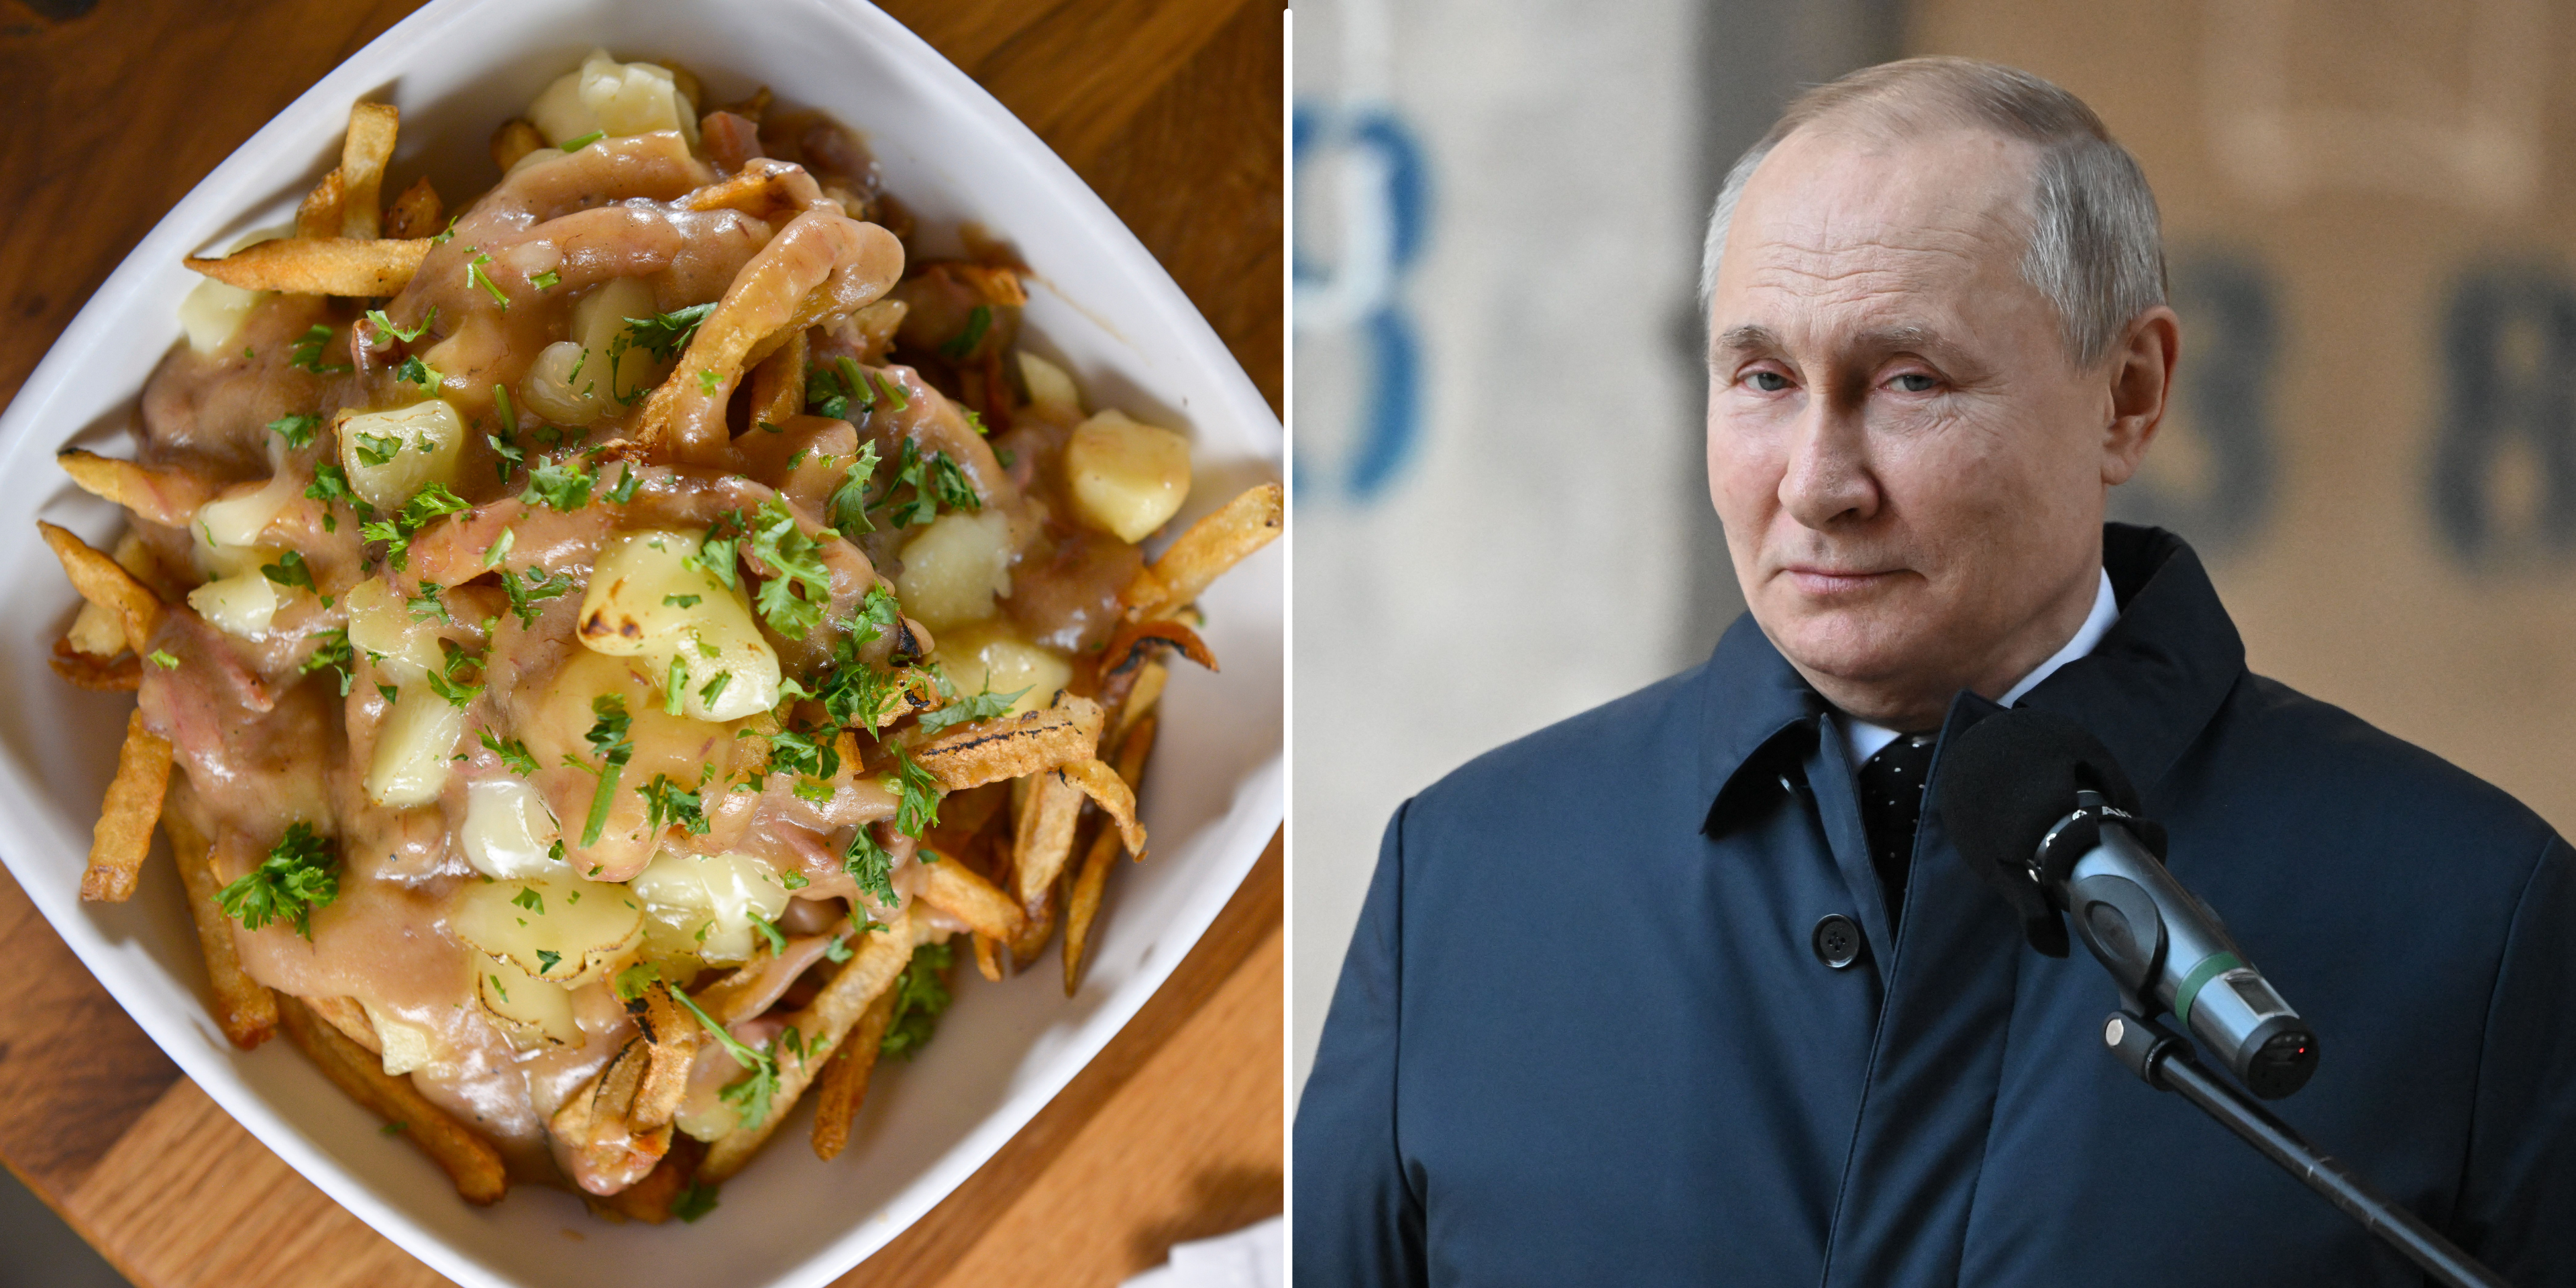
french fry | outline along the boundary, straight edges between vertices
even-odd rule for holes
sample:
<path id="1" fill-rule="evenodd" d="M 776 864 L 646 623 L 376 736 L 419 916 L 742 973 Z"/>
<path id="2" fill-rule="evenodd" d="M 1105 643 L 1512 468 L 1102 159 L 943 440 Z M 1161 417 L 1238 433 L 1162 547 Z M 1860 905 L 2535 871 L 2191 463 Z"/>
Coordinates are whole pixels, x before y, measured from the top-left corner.
<path id="1" fill-rule="evenodd" d="M 1152 565 L 1140 571 L 1121 595 L 1133 620 L 1150 620 L 1168 616 L 1195 600 L 1219 576 L 1275 539 L 1284 528 L 1284 492 L 1276 483 L 1253 487 L 1193 524 Z"/>
<path id="2" fill-rule="evenodd" d="M 185 776 L 181 775 L 165 800 L 162 822 L 180 872 L 215 996 L 214 1015 L 229 1040 L 238 1048 L 250 1051 L 274 1035 L 280 1018 L 275 995 L 247 973 L 240 961 L 230 918 L 222 911 L 218 897 L 221 886 L 212 867 L 212 845 L 194 818 L 193 801 Z"/>
<path id="3" fill-rule="evenodd" d="M 40 520 L 39 531 L 62 565 L 69 580 L 82 598 L 116 613 L 124 629 L 128 646 L 138 655 L 146 654 L 165 608 L 153 592 L 108 554 L 98 551 L 67 530 Z"/>
<path id="4" fill-rule="evenodd" d="M 298 238 L 261 242 L 219 259 L 188 257 L 185 266 L 206 276 L 246 289 L 347 297 L 393 296 L 413 278 L 432 243 L 426 238 L 401 239 Z"/>
<path id="5" fill-rule="evenodd" d="M 386 209 L 383 232 L 384 237 L 399 239 L 426 238 L 440 231 L 440 217 L 444 212 L 441 200 L 428 178 L 424 175 L 402 192 Z"/>
<path id="6" fill-rule="evenodd" d="M 57 454 L 57 464 L 85 491 L 133 511 L 137 515 L 164 526 L 185 528 L 202 505 L 214 498 L 214 490 L 197 470 L 159 469 L 131 460 L 107 457 L 79 448 L 67 448 Z"/>
<path id="7" fill-rule="evenodd" d="M 1091 932 L 1105 889 L 1105 882 L 1122 846 L 1119 832 L 1104 826 L 1094 837 L 1068 892 L 1063 957 L 1065 990 L 1068 997 L 1075 995 Z M 1118 746 L 1117 775 L 1132 790 L 1138 787 L 1158 729 L 1157 717 L 1146 713 Z"/>
<path id="8" fill-rule="evenodd" d="M 685 1096 L 690 1069 L 704 1034 L 691 1017 L 686 1016 L 672 999 L 668 985 L 656 978 L 626 1006 L 650 1052 L 648 1066 L 637 1087 L 627 1115 L 630 1125 L 639 1130 L 652 1130 L 669 1124 Z"/>
<path id="9" fill-rule="evenodd" d="M 987 936 L 976 935 L 971 938 L 978 971 L 987 981 L 999 983 L 1004 978 L 999 959 L 1001 942 Z"/>
<path id="10" fill-rule="evenodd" d="M 300 202 L 294 219 L 295 237 L 307 239 L 336 237 L 342 225 L 345 194 L 342 173 L 335 167 Z"/>
<path id="11" fill-rule="evenodd" d="M 868 1005 L 857 1024 L 828 1059 L 816 1089 L 817 1110 L 810 1138 L 817 1158 L 829 1162 L 845 1149 L 895 1007 L 897 990 L 889 987 Z"/>
<path id="12" fill-rule="evenodd" d="M 1134 680 L 1125 698 L 1119 705 L 1112 737 L 1123 742 L 1144 719 L 1152 714 L 1168 679 L 1169 666 L 1159 658 L 1145 662 L 1137 668 Z"/>
<path id="13" fill-rule="evenodd" d="M 140 707 L 131 713 L 116 772 L 105 795 L 81 889 L 84 901 L 125 902 L 134 894 L 140 868 L 147 857 L 170 778 L 173 753 L 171 743 L 146 729 Z"/>
<path id="14" fill-rule="evenodd" d="M 376 239 L 381 232 L 381 190 L 384 173 L 396 143 L 399 115 L 397 107 L 386 103 L 359 102 L 352 105 L 339 172 L 342 178 L 344 196 L 339 237 L 351 239 Z"/>
<path id="15" fill-rule="evenodd" d="M 592 1211 L 613 1221 L 637 1220 L 656 1225 L 671 1219 L 672 1208 L 705 1153 L 703 1144 L 683 1134 L 675 1134 L 667 1152 L 646 1177 L 616 1194 L 601 1196 L 584 1193 L 583 1198 Z"/>
<path id="16" fill-rule="evenodd" d="M 1007 944 L 1016 969 L 1037 959 L 1054 932 L 1058 908 L 1058 882 L 1051 882 L 1039 892 L 1021 935 Z M 1058 863 L 1060 873 L 1065 865 Z"/>
<path id="17" fill-rule="evenodd" d="M 358 1045 L 382 1057 L 381 1040 L 363 1005 L 353 997 L 339 996 L 319 999 L 303 999 L 308 1009 Z"/>
<path id="18" fill-rule="evenodd" d="M 1134 790 L 1106 764 L 1096 759 L 1086 759 L 1069 763 L 1059 768 L 1058 774 L 1092 800 L 1115 824 L 1129 851 L 1141 860 L 1146 850 L 1146 833 L 1136 819 Z"/>
<path id="19" fill-rule="evenodd" d="M 799 328 L 785 345 L 754 369 L 751 384 L 751 421 L 755 429 L 763 422 L 782 425 L 804 411 L 804 375 L 808 357 L 807 333 Z"/>
<path id="20" fill-rule="evenodd" d="M 921 865 L 926 878 L 920 897 L 928 904 L 958 919 L 979 935 L 1010 941 L 1021 932 L 1025 919 L 1020 909 L 994 884 L 953 857 Z"/>
<path id="21" fill-rule="evenodd" d="M 912 750 L 912 758 L 935 776 L 946 791 L 959 791 L 996 781 L 1022 777 L 1094 754 L 1105 722 L 1105 711 L 1091 699 L 1069 694 L 1047 709 L 958 725 Z"/>
<path id="22" fill-rule="evenodd" d="M 94 691 L 136 691 L 140 686 L 142 659 L 129 653 L 111 660 L 80 651 L 67 639 L 57 639 L 48 663 L 58 676 L 77 687 Z M 121 641 L 122 626 L 116 628 Z"/>
<path id="23" fill-rule="evenodd" d="M 810 1053 L 829 1049 L 846 1038 L 868 1006 L 895 984 L 918 944 L 927 941 L 908 914 L 899 914 L 887 929 L 866 935 L 852 959 L 789 1023 L 802 1034 L 793 1048 Z M 781 1059 L 769 1113 L 758 1127 L 739 1127 L 713 1142 L 696 1176 L 701 1183 L 721 1182 L 737 1173 L 777 1129 L 811 1081 L 822 1059 Z M 770 1048 L 775 1051 L 791 1049 L 783 1034 Z"/>
<path id="24" fill-rule="evenodd" d="M 701 211 L 731 209 L 774 223 L 781 223 L 824 199 L 814 179 L 802 167 L 782 160 L 755 157 L 747 161 L 734 175 L 691 193 L 683 202 L 691 209 Z"/>
<path id="25" fill-rule="evenodd" d="M 299 1000 L 289 997 L 280 1005 L 280 1018 L 291 1041 L 344 1092 L 391 1123 L 450 1175 L 462 1199 L 478 1205 L 490 1205 L 505 1195 L 508 1179 L 497 1148 L 422 1095 L 407 1077 L 385 1075 L 377 1057 L 319 1019 Z"/>
<path id="26" fill-rule="evenodd" d="M 647 1178 L 666 1155 L 675 1133 L 667 1121 L 653 1130 L 634 1129 L 629 1117 L 638 1090 L 652 1059 L 650 1045 L 640 1037 L 629 1038 L 601 1073 L 566 1097 L 546 1126 L 555 1143 L 575 1156 L 582 1177 L 626 1188 Z"/>
<path id="27" fill-rule="evenodd" d="M 656 387 L 636 419 L 634 435 L 661 459 L 690 463 L 716 463 L 727 443 L 725 410 L 746 366 L 760 363 L 800 331 L 840 316 L 881 296 L 902 273 L 902 245 L 884 228 L 851 220 L 834 209 L 809 209 L 791 219 L 744 266 L 712 314 L 702 322 L 679 359 L 675 376 Z"/>
<path id="28" fill-rule="evenodd" d="M 1084 793 L 1060 773 L 1050 771 L 1036 776 L 1027 802 L 1018 815 L 1013 850 L 1011 893 L 1033 920 L 1043 915 L 1054 880 L 1070 856 Z"/>
<path id="29" fill-rule="evenodd" d="M 550 146 L 533 124 L 522 118 L 513 118 L 497 129 L 490 142 L 491 155 L 497 167 L 506 174 L 523 158 L 536 150 Z"/>

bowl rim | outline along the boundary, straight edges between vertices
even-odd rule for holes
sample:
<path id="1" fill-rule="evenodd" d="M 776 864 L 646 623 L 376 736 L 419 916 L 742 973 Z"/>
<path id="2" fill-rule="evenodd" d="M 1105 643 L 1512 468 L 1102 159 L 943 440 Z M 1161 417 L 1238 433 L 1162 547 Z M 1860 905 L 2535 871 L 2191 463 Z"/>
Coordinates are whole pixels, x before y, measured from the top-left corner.
<path id="1" fill-rule="evenodd" d="M 433 45 L 481 10 L 516 0 L 430 0 L 325 73 L 219 162 L 161 217 L 90 295 L 0 412 L 0 445 L 61 429 L 47 414 L 62 400 L 84 355 L 106 343 L 153 278 L 244 213 L 241 203 L 281 152 L 307 152 L 314 119 L 327 114 L 335 137 L 347 103 L 399 82 L 420 46 Z M 1200 941 L 1285 821 L 1284 686 L 1282 747 L 1246 770 L 1205 826 L 1209 831 L 1258 823 L 1258 840 L 1223 851 L 1164 926 L 1182 948 L 1138 969 L 1047 1060 L 1042 1072 L 1025 1080 L 877 1212 L 853 1214 L 853 1225 L 771 1282 L 782 1285 L 820 1284 L 845 1272 L 920 1219 L 1005 1145 L 1112 1041 Z M 1169 358 L 1206 375 L 1219 404 L 1192 412 L 1245 426 L 1284 474 L 1284 427 L 1212 327 L 1130 229 L 1035 132 L 928 42 L 866 0 L 766 0 L 756 6 L 726 3 L 724 9 L 824 10 L 921 65 L 965 123 L 1004 146 L 1002 159 L 1053 199 L 1047 216 L 1120 262 L 1123 277 L 1177 348 Z M 114 961 L 108 936 L 55 881 L 29 878 L 44 845 L 20 827 L 15 811 L 0 810 L 0 857 L 41 915 L 136 1024 L 236 1122 L 339 1205 L 440 1274 L 466 1284 L 508 1284 L 515 1280 L 382 1199 L 356 1173 L 276 1111 L 181 1019 L 127 1005 L 121 988 L 145 986 Z M 29 783 L 0 774 L 0 797 L 28 797 Z"/>

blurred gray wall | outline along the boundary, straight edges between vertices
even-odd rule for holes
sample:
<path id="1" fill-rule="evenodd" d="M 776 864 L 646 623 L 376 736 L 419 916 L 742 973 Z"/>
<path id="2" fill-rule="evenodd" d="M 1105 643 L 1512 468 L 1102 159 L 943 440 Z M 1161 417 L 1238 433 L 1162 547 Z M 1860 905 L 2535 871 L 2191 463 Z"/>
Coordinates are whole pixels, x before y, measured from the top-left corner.
<path id="1" fill-rule="evenodd" d="M 1693 294 L 1704 211 L 1725 169 L 1800 85 L 1894 55 L 1898 25 L 1891 0 L 1585 3 L 1568 0 L 1311 0 L 1298 6 L 1294 162 L 1298 283 L 1294 307 L 1296 456 L 1293 1047 L 1301 1087 L 1388 817 L 1404 799 L 1483 751 L 1698 662 L 1741 606 L 1706 489 L 1699 424 L 1704 385 Z M 1550 896 L 1532 892 L 1533 925 Z"/>

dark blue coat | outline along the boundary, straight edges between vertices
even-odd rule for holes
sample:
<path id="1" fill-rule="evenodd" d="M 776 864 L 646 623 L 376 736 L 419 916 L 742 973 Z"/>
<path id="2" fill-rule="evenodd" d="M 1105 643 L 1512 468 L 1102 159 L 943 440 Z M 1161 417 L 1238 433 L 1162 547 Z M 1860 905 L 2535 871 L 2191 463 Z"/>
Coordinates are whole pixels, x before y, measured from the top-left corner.
<path id="1" fill-rule="evenodd" d="M 2410 1265 L 2180 1097 L 2147 1088 L 2099 1046 L 2114 986 L 2080 945 L 2063 961 L 2031 952 L 2005 904 L 1965 868 L 1934 811 L 1925 814 L 1899 928 L 1888 926 L 1843 754 L 1821 719 L 1826 708 L 1747 617 L 1702 666 L 1485 755 L 1408 802 L 1392 820 L 1295 1122 L 1294 1274 L 1297 1284 L 1961 1286 L 2420 1285 Z M 2123 614 L 2097 648 L 2022 699 L 2080 720 L 2116 754 L 2171 837 L 2170 868 L 2222 914 L 2246 954 L 2317 1029 L 2323 1057 L 2313 1082 L 2274 1110 L 2516 1284 L 2576 1284 L 2576 875 L 2566 843 L 2507 795 L 2345 713 L 2247 671 L 2241 643 L 2195 555 L 2168 533 L 2110 525 L 2104 555 Z M 1867 949 L 1849 970 L 1821 963 L 1810 932 L 1829 913 L 1856 920 Z"/>

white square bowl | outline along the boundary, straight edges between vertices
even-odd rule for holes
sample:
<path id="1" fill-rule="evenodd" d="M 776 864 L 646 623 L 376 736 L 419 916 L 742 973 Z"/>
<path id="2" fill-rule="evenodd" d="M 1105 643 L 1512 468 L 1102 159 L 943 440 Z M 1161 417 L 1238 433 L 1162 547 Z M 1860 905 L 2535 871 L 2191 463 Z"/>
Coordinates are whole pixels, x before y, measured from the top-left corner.
<path id="1" fill-rule="evenodd" d="M 491 1210 L 467 1207 L 426 1157 L 378 1127 L 281 1041 L 244 1055 L 228 1045 L 206 1011 L 204 972 L 176 874 L 157 859 L 128 905 L 82 905 L 78 879 L 130 698 L 71 690 L 44 663 L 77 602 L 33 528 L 41 516 L 103 541 L 119 523 L 117 511 L 74 490 L 50 457 L 71 440 L 122 454 L 142 384 L 178 334 L 174 309 L 195 282 L 181 256 L 276 222 L 335 159 L 351 101 L 385 98 L 404 110 L 397 175 L 427 174 L 458 198 L 489 186 L 488 134 L 595 44 L 627 57 L 677 57 L 701 75 L 713 101 L 731 101 L 760 84 L 861 131 L 931 242 L 971 219 L 1015 246 L 1036 274 L 1025 322 L 1031 345 L 1066 362 L 1093 401 L 1188 431 L 1199 477 L 1185 521 L 1251 483 L 1279 477 L 1283 430 L 1216 336 L 1151 256 L 1057 156 L 973 82 L 885 14 L 851 0 L 434 0 L 323 79 L 215 170 L 154 229 L 84 307 L 0 419 L 0 593 L 15 606 L 0 635 L 0 860 L 97 978 L 182 1069 L 252 1133 L 338 1202 L 437 1271 L 466 1285 L 822 1284 L 859 1262 L 929 1210 L 1016 1132 L 1100 1050 L 1186 955 L 1259 856 L 1283 813 L 1284 551 L 1272 547 L 1234 571 L 1204 599 L 1222 675 L 1181 667 L 1162 701 L 1169 712 L 1144 796 L 1154 855 L 1120 872 L 1079 997 L 1067 1000 L 1051 967 L 993 986 L 961 970 L 957 1002 L 918 1061 L 889 1066 L 869 1095 L 852 1147 L 831 1165 L 816 1161 L 792 1122 L 700 1223 L 614 1226 L 592 1220 L 570 1194 L 524 1186 Z"/>

